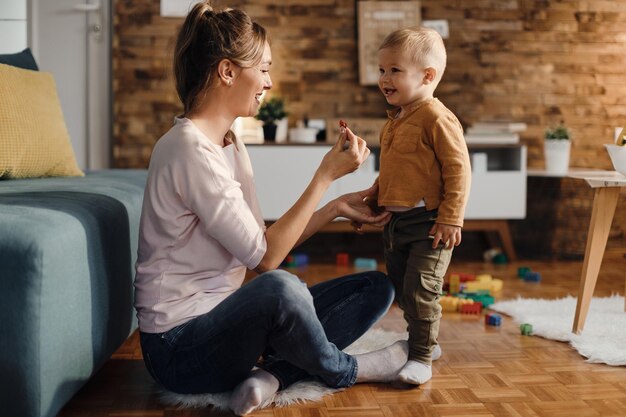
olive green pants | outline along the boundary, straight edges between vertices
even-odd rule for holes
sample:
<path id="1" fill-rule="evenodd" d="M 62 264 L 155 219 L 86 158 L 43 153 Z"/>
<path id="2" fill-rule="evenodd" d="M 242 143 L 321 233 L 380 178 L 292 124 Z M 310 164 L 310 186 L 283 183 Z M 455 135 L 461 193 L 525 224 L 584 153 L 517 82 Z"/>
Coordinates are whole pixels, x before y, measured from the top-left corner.
<path id="1" fill-rule="evenodd" d="M 385 227 L 383 235 L 387 272 L 395 287 L 396 293 L 396 300 L 403 311 L 408 324 L 409 338 L 409 359 L 431 365 L 431 353 L 437 342 L 441 312 L 441 307 L 438 302 L 442 288 L 444 277 L 452 256 L 452 249 L 445 249 L 442 244 L 436 249 L 431 248 L 433 240 L 428 237 L 428 233 L 434 224 L 438 210 L 427 211 L 421 207 L 400 213 L 394 213 L 391 220 Z"/>

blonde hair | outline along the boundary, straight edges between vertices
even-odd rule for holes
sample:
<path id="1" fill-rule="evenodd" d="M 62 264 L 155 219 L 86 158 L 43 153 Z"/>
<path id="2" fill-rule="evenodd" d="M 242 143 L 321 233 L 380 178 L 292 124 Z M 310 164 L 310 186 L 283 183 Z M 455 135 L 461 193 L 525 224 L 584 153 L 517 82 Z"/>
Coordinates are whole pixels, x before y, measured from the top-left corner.
<path id="1" fill-rule="evenodd" d="M 177 93 L 184 107 L 184 113 L 188 114 L 203 100 L 212 84 L 220 61 L 227 59 L 239 66 L 245 68 L 253 67 L 261 62 L 266 42 L 269 42 L 269 36 L 264 28 L 252 20 L 245 12 L 235 9 L 214 10 L 209 1 L 203 1 L 195 5 L 188 14 L 178 34 L 175 49 L 173 67 Z"/>
<path id="2" fill-rule="evenodd" d="M 437 75 L 437 80 L 440 80 L 444 72 L 446 66 L 447 56 L 445 46 L 443 40 L 437 31 L 429 28 L 419 27 L 410 27 L 397 30 L 389 34 L 383 41 L 379 49 L 393 49 L 410 55 L 412 62 L 425 68 L 430 67 L 435 68 Z"/>

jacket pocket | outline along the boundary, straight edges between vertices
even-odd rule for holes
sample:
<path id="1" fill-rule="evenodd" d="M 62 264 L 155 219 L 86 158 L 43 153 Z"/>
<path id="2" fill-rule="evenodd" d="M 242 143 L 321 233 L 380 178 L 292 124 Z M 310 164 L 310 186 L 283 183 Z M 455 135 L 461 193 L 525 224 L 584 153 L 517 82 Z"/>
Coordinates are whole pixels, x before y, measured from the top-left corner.
<path id="1" fill-rule="evenodd" d="M 420 138 L 418 134 L 398 134 L 393 140 L 391 147 L 396 151 L 400 153 L 414 153 L 417 149 Z"/>

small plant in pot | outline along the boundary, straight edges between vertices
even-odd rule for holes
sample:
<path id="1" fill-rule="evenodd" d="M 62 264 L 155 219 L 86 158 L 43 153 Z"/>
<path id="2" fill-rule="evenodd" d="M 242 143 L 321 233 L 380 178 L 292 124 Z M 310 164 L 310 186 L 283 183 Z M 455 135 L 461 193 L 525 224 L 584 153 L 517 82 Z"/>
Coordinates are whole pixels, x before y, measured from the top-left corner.
<path id="1" fill-rule="evenodd" d="M 277 97 L 273 97 L 263 101 L 255 118 L 263 122 L 264 139 L 270 141 L 275 140 L 277 127 L 276 122 L 282 119 L 288 115 L 284 107 L 284 102 L 282 98 Z"/>
<path id="2" fill-rule="evenodd" d="M 571 145 L 571 135 L 567 127 L 561 122 L 559 125 L 546 129 L 544 139 L 544 152 L 547 172 L 555 174 L 567 174 L 569 167 L 569 161 Z"/>

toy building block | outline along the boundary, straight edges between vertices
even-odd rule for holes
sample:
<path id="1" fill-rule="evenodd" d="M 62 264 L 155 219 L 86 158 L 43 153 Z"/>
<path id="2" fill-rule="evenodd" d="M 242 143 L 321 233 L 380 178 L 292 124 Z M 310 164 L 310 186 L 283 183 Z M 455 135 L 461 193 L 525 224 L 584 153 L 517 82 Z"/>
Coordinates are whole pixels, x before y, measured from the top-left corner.
<path id="1" fill-rule="evenodd" d="M 456 312 L 458 308 L 459 303 L 459 299 L 458 297 L 450 296 L 444 296 L 439 299 L 439 302 L 443 312 Z"/>
<path id="2" fill-rule="evenodd" d="M 524 277 L 524 281 L 531 282 L 540 282 L 541 280 L 541 274 L 538 272 L 528 271 Z"/>
<path id="3" fill-rule="evenodd" d="M 501 324 L 502 317 L 499 315 L 494 313 L 490 313 L 485 316 L 485 324 L 487 325 L 499 327 Z"/>
<path id="4" fill-rule="evenodd" d="M 293 255 L 294 266 L 297 267 L 307 266 L 309 262 L 309 258 L 308 255 L 299 253 Z"/>
<path id="5" fill-rule="evenodd" d="M 494 297 L 493 297 L 489 295 L 478 295 L 474 300 L 477 302 L 481 303 L 483 308 L 485 308 L 495 303 Z"/>
<path id="6" fill-rule="evenodd" d="M 469 304 L 464 304 L 460 305 L 459 310 L 460 308 L 460 313 L 465 314 L 474 314 L 479 315 L 482 309 L 482 305 L 480 303 L 472 302 Z"/>
<path id="7" fill-rule="evenodd" d="M 477 281 L 481 283 L 489 282 L 493 279 L 491 275 L 489 274 L 478 274 L 480 275 L 476 276 L 476 281 Z"/>
<path id="8" fill-rule="evenodd" d="M 491 286 L 491 282 L 470 281 L 465 283 L 465 291 L 468 292 L 476 292 L 480 290 L 490 290 Z"/>
<path id="9" fill-rule="evenodd" d="M 282 261 L 281 266 L 286 267 L 292 267 L 294 266 L 294 262 L 293 257 L 292 255 L 289 255 Z"/>
<path id="10" fill-rule="evenodd" d="M 336 265 L 339 266 L 348 266 L 349 264 L 349 257 L 348 253 L 338 253 L 336 256 Z"/>
<path id="11" fill-rule="evenodd" d="M 451 274 L 450 276 L 449 289 L 450 293 L 459 293 L 460 291 L 460 276 L 457 274 Z"/>
<path id="12" fill-rule="evenodd" d="M 520 325 L 521 334 L 524 335 L 532 335 L 533 329 L 532 325 L 527 323 L 524 323 Z"/>
<path id="13" fill-rule="evenodd" d="M 501 291 L 503 287 L 503 280 L 495 278 L 491 281 L 491 285 L 490 292 L 493 293 Z"/>
<path id="14" fill-rule="evenodd" d="M 530 272 L 532 270 L 528 267 L 524 266 L 518 268 L 518 274 L 517 272 L 518 277 L 522 279 L 525 277 L 526 273 Z"/>
<path id="15" fill-rule="evenodd" d="M 460 294 L 459 296 L 475 302 L 480 303 L 484 307 L 488 307 L 494 303 L 494 297 L 491 296 L 483 291 L 475 293 L 470 293 Z"/>
<path id="16" fill-rule="evenodd" d="M 472 274 L 460 274 L 460 279 L 461 283 L 463 283 L 476 280 L 476 276 Z"/>
<path id="17" fill-rule="evenodd" d="M 499 253 L 493 257 L 491 261 L 495 264 L 501 265 L 504 264 L 508 263 L 508 260 L 505 254 L 503 253 Z"/>
<path id="18" fill-rule="evenodd" d="M 375 259 L 371 258 L 356 258 L 354 261 L 354 267 L 358 269 L 371 270 L 376 270 L 378 266 L 377 262 Z"/>

